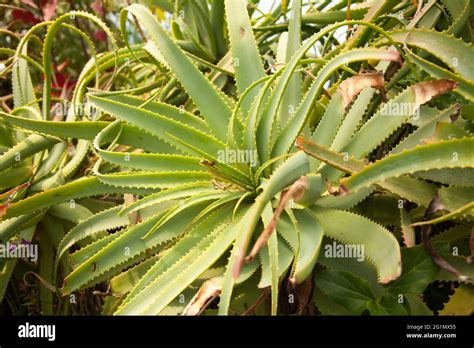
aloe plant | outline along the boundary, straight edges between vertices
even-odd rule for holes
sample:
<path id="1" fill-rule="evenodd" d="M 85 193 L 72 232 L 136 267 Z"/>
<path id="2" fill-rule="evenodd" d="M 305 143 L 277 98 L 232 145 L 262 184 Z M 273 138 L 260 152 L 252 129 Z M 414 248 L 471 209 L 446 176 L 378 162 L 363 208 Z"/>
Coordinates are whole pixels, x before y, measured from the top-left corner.
<path id="1" fill-rule="evenodd" d="M 150 9 L 137 3 L 122 9 L 118 22 L 124 44 L 120 49 L 113 32 L 98 18 L 86 12 L 69 12 L 52 21 L 34 25 L 18 43 L 11 66 L 14 107 L 1 113 L 0 131 L 6 135 L 0 165 L 2 196 L 0 235 L 2 243 L 20 238 L 39 242 L 41 253 L 38 269 L 28 265 L 40 281 L 42 313 L 68 313 L 77 307 L 72 299 L 92 289 L 106 299 L 101 309 L 104 314 L 243 314 L 262 295 L 267 305 L 249 311 L 264 314 L 286 313 L 281 302 L 299 307 L 289 312 L 306 313 L 316 306 L 324 314 L 432 314 L 419 295 L 436 279 L 472 284 L 472 269 L 466 248 L 472 222 L 474 143 L 471 131 L 474 73 L 466 58 L 474 53 L 466 17 L 472 12 L 469 1 L 430 1 L 419 12 L 412 1 L 384 1 L 347 5 L 344 1 L 329 9 L 299 0 L 280 3 L 269 15 L 243 0 L 218 1 L 159 1 L 158 7 L 173 17 L 169 32 Z M 80 73 L 65 120 L 51 115 L 51 55 L 54 36 L 62 28 L 74 31 L 89 44 L 92 58 Z M 79 16 L 99 26 L 108 36 L 112 50 L 99 54 L 88 36 L 67 22 Z M 28 56 L 28 42 L 46 27 L 41 64 Z M 14 271 L 23 272 L 14 260 L 3 261 L 0 290 L 2 297 Z M 45 76 L 41 97 L 36 97 L 29 66 L 38 68 Z M 344 250 L 362 250 L 362 260 L 331 255 L 331 249 Z M 144 43 L 130 44 L 130 22 L 138 26 Z M 449 220 L 448 230 L 431 238 L 433 229 Z M 348 38 L 340 43 L 334 35 L 342 29 Z M 78 113 L 85 97 L 90 108 Z M 453 256 L 451 246 L 462 250 Z M 287 291 L 297 293 L 297 303 Z"/>

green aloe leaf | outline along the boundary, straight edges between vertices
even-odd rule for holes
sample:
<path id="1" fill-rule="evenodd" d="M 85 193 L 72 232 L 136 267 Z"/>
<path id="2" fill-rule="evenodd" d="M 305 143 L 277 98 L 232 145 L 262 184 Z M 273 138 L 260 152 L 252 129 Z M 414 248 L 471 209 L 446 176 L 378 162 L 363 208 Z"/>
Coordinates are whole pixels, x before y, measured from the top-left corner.
<path id="1" fill-rule="evenodd" d="M 4 217 L 5 219 L 26 214 L 48 208 L 58 203 L 69 202 L 72 200 L 104 194 L 117 193 L 131 193 L 142 194 L 151 193 L 153 190 L 141 189 L 137 189 L 126 187 L 116 187 L 103 184 L 95 177 L 85 177 L 59 187 L 48 190 L 29 197 L 11 205 Z"/>
<path id="2" fill-rule="evenodd" d="M 472 168 L 474 165 L 474 138 L 466 138 L 464 139 L 456 139 L 419 146 L 413 149 L 404 151 L 398 154 L 390 155 L 381 160 L 369 165 L 350 177 L 341 180 L 344 189 L 349 191 L 358 189 L 389 178 L 421 170 L 425 170 L 456 167 L 461 168 Z"/>
<path id="3" fill-rule="evenodd" d="M 388 230 L 374 222 L 366 218 L 356 214 L 339 210 L 315 208 L 313 211 L 316 217 L 323 227 L 325 236 L 327 236 L 347 244 L 363 247 L 363 257 L 372 263 L 376 269 L 379 281 L 382 283 L 386 283 L 399 277 L 401 270 L 401 261 L 400 248 L 397 240 Z M 347 226 L 352 226 L 348 230 Z"/>
<path id="4" fill-rule="evenodd" d="M 190 233 L 176 244 L 174 248 L 163 257 L 149 270 L 127 297 L 115 314 L 121 315 L 134 314 L 157 314 L 197 277 L 220 257 L 231 244 L 235 236 L 236 230 L 234 226 L 229 225 L 225 217 L 225 210 L 218 211 L 199 228 Z M 192 267 L 188 266 L 192 259 Z"/>
<path id="5" fill-rule="evenodd" d="M 293 281 L 297 284 L 301 283 L 310 276 L 316 263 L 320 250 L 324 233 L 323 227 L 314 214 L 313 214 L 308 210 L 295 211 L 295 217 L 297 220 L 297 224 L 299 232 L 299 245 L 295 261 L 294 270 L 292 276 Z"/>
<path id="6" fill-rule="evenodd" d="M 135 4 L 130 6 L 122 13 L 121 22 L 122 34 L 125 35 L 125 23 L 127 10 L 135 15 L 138 20 L 147 30 L 151 38 L 160 51 L 173 72 L 197 105 L 201 113 L 209 126 L 213 131 L 215 136 L 222 140 L 226 139 L 227 131 L 227 124 L 231 114 L 231 110 L 227 102 L 216 90 L 212 85 L 161 27 L 151 13 L 145 7 Z"/>
<path id="7" fill-rule="evenodd" d="M 241 94 L 254 82 L 266 76 L 261 60 L 260 55 L 253 33 L 249 17 L 247 11 L 247 3 L 243 0 L 225 0 L 225 8 L 230 46 L 230 50 L 232 53 L 236 82 L 239 93 Z M 253 101 L 259 89 L 255 87 L 246 97 L 242 103 L 242 107 L 244 114 L 249 110 L 251 102 Z"/>

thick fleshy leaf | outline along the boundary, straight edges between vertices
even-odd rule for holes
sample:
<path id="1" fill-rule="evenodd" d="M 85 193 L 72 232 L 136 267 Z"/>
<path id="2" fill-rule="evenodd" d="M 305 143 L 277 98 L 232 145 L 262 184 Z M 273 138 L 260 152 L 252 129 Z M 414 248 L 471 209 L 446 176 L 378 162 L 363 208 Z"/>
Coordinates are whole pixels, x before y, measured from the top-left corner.
<path id="1" fill-rule="evenodd" d="M 135 15 L 138 20 L 147 30 L 151 38 L 160 51 L 176 77 L 184 87 L 198 107 L 202 115 L 213 132 L 216 137 L 221 140 L 226 139 L 227 131 L 227 126 L 231 113 L 231 109 L 224 98 L 205 77 L 197 68 L 179 47 L 167 34 L 149 11 L 148 9 L 141 5 L 133 4 L 126 9 L 121 17 L 122 34 L 125 35 L 125 22 L 127 10 Z"/>

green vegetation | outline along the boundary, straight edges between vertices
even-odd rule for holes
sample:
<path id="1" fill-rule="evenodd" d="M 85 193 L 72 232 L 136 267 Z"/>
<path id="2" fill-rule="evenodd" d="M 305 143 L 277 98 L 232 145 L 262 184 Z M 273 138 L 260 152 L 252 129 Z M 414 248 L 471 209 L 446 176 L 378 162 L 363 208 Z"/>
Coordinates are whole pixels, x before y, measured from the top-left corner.
<path id="1" fill-rule="evenodd" d="M 162 0 L 111 6 L 98 1 L 74 9 L 62 4 L 41 12 L 35 3 L 0 7 L 4 19 L 18 18 L 2 30 L 0 54 L 3 61 L 0 124 L 0 242 L 39 248 L 38 258 L 0 257 L 0 311 L 5 314 L 84 315 L 166 314 L 199 315 L 341 314 L 400 315 L 469 314 L 474 306 L 473 228 L 474 214 L 474 85 L 473 8 L 470 0 L 276 1 L 271 9 L 255 0 Z"/>

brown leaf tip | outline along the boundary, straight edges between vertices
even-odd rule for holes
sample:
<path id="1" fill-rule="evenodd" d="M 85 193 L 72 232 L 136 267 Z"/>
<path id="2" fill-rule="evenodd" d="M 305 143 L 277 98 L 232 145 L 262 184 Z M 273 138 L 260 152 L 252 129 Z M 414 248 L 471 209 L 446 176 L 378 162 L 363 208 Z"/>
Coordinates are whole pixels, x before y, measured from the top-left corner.
<path id="1" fill-rule="evenodd" d="M 416 104 L 421 105 L 429 101 L 433 98 L 440 95 L 444 94 L 454 89 L 458 86 L 458 83 L 452 80 L 446 79 L 441 79 L 439 80 L 427 81 L 419 83 L 413 86 L 413 88 L 416 98 Z"/>
<path id="2" fill-rule="evenodd" d="M 296 140 L 294 145 L 298 148 L 298 149 L 303 150 L 303 144 L 305 143 L 305 139 L 303 137 L 299 136 Z"/>

